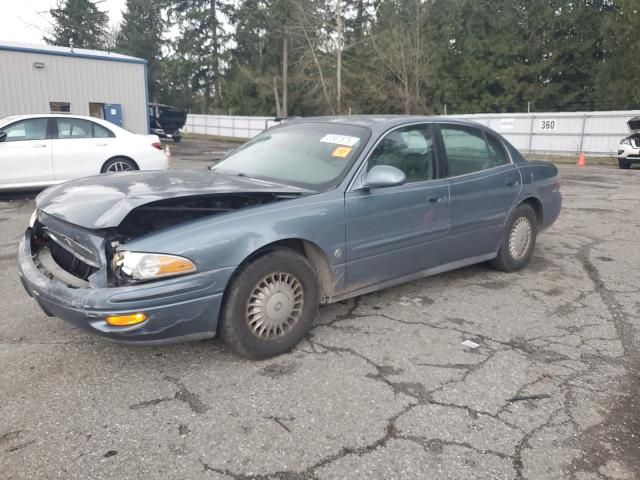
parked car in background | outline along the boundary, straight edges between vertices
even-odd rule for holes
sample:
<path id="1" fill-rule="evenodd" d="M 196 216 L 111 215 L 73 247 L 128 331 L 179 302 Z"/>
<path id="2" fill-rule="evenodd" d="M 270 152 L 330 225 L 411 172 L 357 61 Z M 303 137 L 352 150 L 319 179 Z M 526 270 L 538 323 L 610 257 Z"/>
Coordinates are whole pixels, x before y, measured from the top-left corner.
<path id="1" fill-rule="evenodd" d="M 24 115 L 8 117 L 0 120 L 0 190 L 46 186 L 90 175 L 137 170 L 160 170 L 168 168 L 168 159 L 157 136 L 134 134 L 104 120 L 90 117 L 60 114 L 56 115 Z"/>
<path id="2" fill-rule="evenodd" d="M 24 286 L 45 312 L 109 339 L 135 343 L 151 343 L 212 337 L 217 333 L 240 354 L 253 358 L 264 358 L 291 350 L 309 329 L 319 306 L 430 275 L 484 261 L 507 273 L 523 269 L 531 258 L 538 233 L 553 224 L 562 209 L 558 169 L 550 163 L 526 160 L 503 137 L 479 124 L 442 118 L 355 116 L 292 120 L 263 132 L 207 171 L 138 172 L 83 179 L 52 187 L 36 197 L 36 209 L 19 248 L 19 269 Z"/>
<path id="3" fill-rule="evenodd" d="M 157 135 L 162 138 L 172 139 L 176 142 L 181 142 L 181 134 L 180 129 L 182 129 L 186 123 L 187 113 L 166 105 L 151 103 L 149 106 L 149 116 L 151 133 Z"/>
<path id="4" fill-rule="evenodd" d="M 628 169 L 634 163 L 640 163 L 640 117 L 635 117 L 630 120 L 627 123 L 632 134 L 621 141 L 618 153 L 618 157 L 619 167 L 622 169 Z"/>

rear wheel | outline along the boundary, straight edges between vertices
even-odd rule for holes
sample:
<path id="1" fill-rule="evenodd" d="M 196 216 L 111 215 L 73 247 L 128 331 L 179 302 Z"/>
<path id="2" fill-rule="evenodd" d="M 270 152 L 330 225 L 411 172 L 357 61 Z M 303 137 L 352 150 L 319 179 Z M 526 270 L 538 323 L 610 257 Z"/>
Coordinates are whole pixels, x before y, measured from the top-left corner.
<path id="1" fill-rule="evenodd" d="M 308 331 L 317 312 L 319 300 L 318 285 L 314 270 L 305 257 L 289 249 L 279 249 L 260 257 L 245 267 L 232 282 L 227 293 L 222 312 L 220 332 L 223 340 L 239 354 L 248 358 L 257 359 L 267 358 L 290 351 Z"/>
<path id="2" fill-rule="evenodd" d="M 513 272 L 522 269 L 529 261 L 533 253 L 535 245 L 537 230 L 537 217 L 535 212 L 531 206 L 525 203 L 518 206 L 511 215 L 507 223 L 504 234 L 503 243 L 496 258 L 490 262 L 493 267 L 499 270 L 507 272 Z"/>
<path id="3" fill-rule="evenodd" d="M 131 171 L 137 170 L 139 169 L 135 163 L 130 159 L 123 157 L 116 157 L 108 160 L 103 166 L 100 173 L 111 173 Z"/>
<path id="4" fill-rule="evenodd" d="M 628 161 L 623 159 L 618 159 L 620 169 L 629 169 L 631 165 L 632 164 Z"/>

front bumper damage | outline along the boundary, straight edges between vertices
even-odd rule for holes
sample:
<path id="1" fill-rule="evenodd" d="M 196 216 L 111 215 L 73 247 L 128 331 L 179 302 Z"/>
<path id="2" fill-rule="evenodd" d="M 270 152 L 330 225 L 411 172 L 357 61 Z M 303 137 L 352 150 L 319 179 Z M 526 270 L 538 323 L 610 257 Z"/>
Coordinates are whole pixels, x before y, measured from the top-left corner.
<path id="1" fill-rule="evenodd" d="M 45 313 L 62 319 L 73 325 L 111 340 L 126 343 L 160 344 L 211 337 L 215 335 L 224 288 L 234 268 L 197 273 L 159 281 L 118 287 L 96 286 L 101 281 L 93 281 L 82 287 L 70 285 L 43 266 L 33 245 L 32 229 L 28 229 L 21 241 L 19 249 L 19 272 L 22 283 L 28 294 L 34 298 Z M 148 317 L 144 322 L 133 326 L 118 327 L 106 323 L 106 316 L 134 314 L 138 312 L 144 312 Z"/>

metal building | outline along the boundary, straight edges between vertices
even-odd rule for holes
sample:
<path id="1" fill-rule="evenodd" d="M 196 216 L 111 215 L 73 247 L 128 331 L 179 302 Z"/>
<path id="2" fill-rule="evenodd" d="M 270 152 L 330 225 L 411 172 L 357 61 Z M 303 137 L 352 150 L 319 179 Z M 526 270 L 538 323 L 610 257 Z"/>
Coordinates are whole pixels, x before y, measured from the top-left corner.
<path id="1" fill-rule="evenodd" d="M 0 119 L 10 115 L 64 112 L 80 115 L 90 115 L 106 119 L 136 133 L 149 133 L 149 122 L 147 108 L 147 68 L 145 60 L 109 52 L 53 46 L 28 45 L 0 41 Z"/>

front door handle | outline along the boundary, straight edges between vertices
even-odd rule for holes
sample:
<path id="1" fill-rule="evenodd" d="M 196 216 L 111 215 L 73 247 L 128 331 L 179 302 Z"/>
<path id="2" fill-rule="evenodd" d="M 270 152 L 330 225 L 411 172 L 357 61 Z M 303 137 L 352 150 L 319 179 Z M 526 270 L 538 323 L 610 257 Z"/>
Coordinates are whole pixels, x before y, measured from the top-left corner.
<path id="1" fill-rule="evenodd" d="M 102 143 L 100 144 L 96 144 L 97 147 L 106 147 L 107 145 L 106 143 Z"/>
<path id="2" fill-rule="evenodd" d="M 509 180 L 508 180 L 504 183 L 508 186 L 515 186 L 520 184 L 518 183 L 520 183 L 518 179 L 511 179 Z"/>
<path id="3" fill-rule="evenodd" d="M 431 196 L 426 200 L 430 203 L 439 203 L 443 201 L 444 199 L 444 197 L 440 196 Z"/>
<path id="4" fill-rule="evenodd" d="M 33 148 L 44 148 L 48 145 L 44 144 L 37 144 L 39 145 L 34 145 Z"/>

